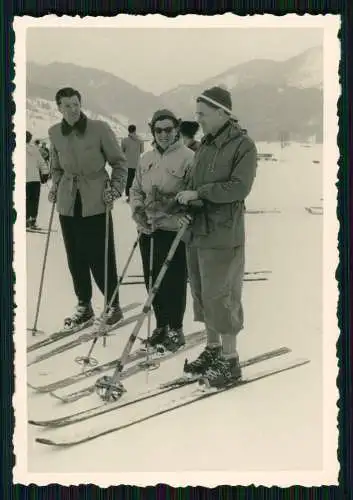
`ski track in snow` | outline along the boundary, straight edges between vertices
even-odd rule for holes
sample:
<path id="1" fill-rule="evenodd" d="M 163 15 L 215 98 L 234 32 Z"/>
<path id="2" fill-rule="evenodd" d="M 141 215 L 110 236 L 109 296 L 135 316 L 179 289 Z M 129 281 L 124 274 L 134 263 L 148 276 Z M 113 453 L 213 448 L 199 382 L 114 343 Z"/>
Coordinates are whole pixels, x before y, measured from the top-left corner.
<path id="1" fill-rule="evenodd" d="M 250 367 L 248 374 L 279 365 L 288 357 L 308 357 L 312 361 L 309 365 L 202 401 L 119 432 L 73 448 L 57 450 L 34 443 L 35 437 L 77 437 L 88 430 L 95 432 L 111 424 L 125 423 L 151 410 L 156 410 L 179 394 L 191 392 L 193 385 L 147 402 L 64 428 L 47 430 L 28 426 L 28 471 L 33 472 L 108 472 L 202 470 L 313 470 L 322 468 L 322 297 L 322 216 L 309 215 L 304 206 L 321 206 L 322 164 L 313 164 L 312 160 L 321 160 L 321 145 L 304 148 L 295 143 L 281 151 L 279 144 L 258 144 L 259 152 L 272 152 L 279 161 L 275 162 L 260 161 L 253 190 L 245 205 L 254 210 L 278 209 L 281 213 L 246 215 L 247 241 L 246 270 L 271 269 L 268 281 L 244 284 L 245 327 L 239 338 L 239 349 L 242 360 L 280 346 L 291 347 L 293 354 Z M 64 317 L 71 313 L 76 302 L 67 265 L 57 214 L 53 225 L 60 230 L 51 237 L 38 327 L 48 333 L 60 328 Z M 81 368 L 74 362 L 74 357 L 87 354 L 90 343 L 85 344 L 28 368 L 28 381 L 35 385 L 46 384 L 74 373 Z M 33 326 L 46 236 L 27 234 L 27 327 Z M 70 404 L 62 404 L 46 394 L 37 394 L 28 388 L 28 417 L 38 419 L 54 418 L 100 404 L 96 394 Z M 159 370 L 134 376 L 123 382 L 129 393 L 139 392 L 181 374 L 185 356 L 192 358 L 200 353 L 200 346 L 161 364 Z M 113 214 L 116 245 L 120 272 L 137 236 L 128 205 L 121 199 L 115 206 Z M 100 342 L 93 355 L 102 363 L 120 355 L 133 326 L 121 328 L 119 335 L 109 337 L 105 349 Z M 121 286 L 121 305 L 145 300 L 146 294 L 143 286 Z M 38 225 L 48 226 L 50 206 L 47 200 L 47 188 L 42 187 Z M 193 321 L 190 292 L 184 326 L 186 333 L 199 330 L 202 325 Z M 57 392 L 63 394 L 88 386 L 96 380 L 96 375 Z M 127 274 L 137 274 L 142 272 L 138 248 Z M 93 304 L 97 313 L 102 309 L 103 298 L 94 286 Z M 69 341 L 69 338 L 29 354 L 28 359 Z M 28 336 L 28 345 L 44 338 Z M 140 334 L 146 336 L 147 321 Z M 126 314 L 134 314 L 138 309 Z"/>

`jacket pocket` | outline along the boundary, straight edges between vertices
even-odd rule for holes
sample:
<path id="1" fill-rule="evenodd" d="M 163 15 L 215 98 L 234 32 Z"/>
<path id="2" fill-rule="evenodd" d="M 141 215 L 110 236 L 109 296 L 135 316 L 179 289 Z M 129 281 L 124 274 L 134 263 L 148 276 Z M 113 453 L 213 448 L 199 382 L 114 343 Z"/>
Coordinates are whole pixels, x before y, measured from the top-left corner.
<path id="1" fill-rule="evenodd" d="M 221 226 L 230 228 L 233 224 L 234 213 L 233 204 L 224 204 L 220 205 L 217 205 L 217 207 L 213 207 L 208 210 L 209 218 L 210 222 L 212 222 L 213 229 L 216 230 L 217 226 Z"/>
<path id="2" fill-rule="evenodd" d="M 170 192 L 177 192 L 184 189 L 185 183 L 185 169 L 184 165 L 180 165 L 166 164 L 165 173 L 165 180 L 164 187 L 165 191 Z"/>

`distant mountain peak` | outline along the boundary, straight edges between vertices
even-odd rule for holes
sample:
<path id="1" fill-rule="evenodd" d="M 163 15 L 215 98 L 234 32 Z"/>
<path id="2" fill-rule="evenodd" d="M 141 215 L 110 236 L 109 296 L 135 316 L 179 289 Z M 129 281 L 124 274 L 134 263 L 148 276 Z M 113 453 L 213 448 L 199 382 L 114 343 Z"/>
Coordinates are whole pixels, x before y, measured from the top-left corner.
<path id="1" fill-rule="evenodd" d="M 83 105 L 95 113 L 114 122 L 115 117 L 123 117 L 124 126 L 132 122 L 137 126 L 138 132 L 147 132 L 149 119 L 156 109 L 164 107 L 171 109 L 182 118 L 195 115 L 195 98 L 206 89 L 216 85 L 223 85 L 229 90 L 232 96 L 234 112 L 255 139 L 277 140 L 280 130 L 287 130 L 297 137 L 316 134 L 319 139 L 322 135 L 322 121 L 323 51 L 321 46 L 315 46 L 285 61 L 276 61 L 268 59 L 257 59 L 244 62 L 197 84 L 183 84 L 157 96 L 149 92 L 145 92 L 121 78 L 105 71 L 80 66 L 70 63 L 54 62 L 48 65 L 41 65 L 31 62 L 27 63 L 27 93 L 29 98 L 41 98 L 54 103 L 56 91 L 62 86 L 71 85 L 82 93 Z"/>

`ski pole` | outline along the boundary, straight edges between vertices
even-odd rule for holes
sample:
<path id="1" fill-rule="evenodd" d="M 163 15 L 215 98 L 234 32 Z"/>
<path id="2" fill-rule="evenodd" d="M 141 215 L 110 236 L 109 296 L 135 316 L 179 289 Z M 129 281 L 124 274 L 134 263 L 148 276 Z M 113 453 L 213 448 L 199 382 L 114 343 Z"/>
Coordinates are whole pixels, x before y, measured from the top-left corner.
<path id="1" fill-rule="evenodd" d="M 108 256 L 109 234 L 109 219 L 110 211 L 108 207 L 106 207 L 105 222 L 105 245 L 104 268 L 104 312 L 106 312 L 108 299 L 107 297 L 108 293 Z M 106 335 L 103 335 L 103 347 L 106 347 Z"/>
<path id="2" fill-rule="evenodd" d="M 44 332 L 37 330 L 37 324 L 38 320 L 42 294 L 44 279 L 45 270 L 46 266 L 48 251 L 52 225 L 53 221 L 55 206 L 55 201 L 52 205 L 49 222 L 48 232 L 46 240 L 42 270 L 40 284 L 38 297 L 37 304 L 35 319 L 33 328 L 27 330 L 32 332 L 33 337 L 38 333 L 44 334 Z"/>
<path id="3" fill-rule="evenodd" d="M 181 240 L 191 221 L 186 220 L 177 233 L 159 273 L 157 278 L 143 307 L 141 315 L 136 324 L 131 334 L 120 358 L 118 361 L 113 375 L 108 383 L 99 379 L 96 384 L 96 388 L 102 399 L 109 401 L 111 398 L 118 399 L 125 390 L 120 382 L 120 375 L 126 363 L 133 346 L 146 317 L 150 310 L 151 305 L 160 286 L 164 276 L 169 267 L 170 263 Z"/>
<path id="4" fill-rule="evenodd" d="M 154 224 L 154 220 L 152 220 L 152 233 L 150 236 L 149 274 L 148 294 L 150 295 L 153 288 L 153 274 L 154 252 L 154 242 L 155 244 L 154 235 L 154 231 L 155 229 Z M 147 320 L 148 321 L 147 332 L 147 340 L 146 344 L 147 348 L 146 353 L 146 359 L 145 363 L 146 371 L 146 383 L 148 383 L 148 369 L 150 368 L 157 367 L 157 363 L 150 362 L 150 347 L 149 342 L 151 331 L 151 325 L 152 307 L 150 307 Z M 156 189 L 154 185 L 152 188 L 152 199 L 154 200 L 156 197 Z"/>
<path id="5" fill-rule="evenodd" d="M 268 274 L 270 274 L 273 272 L 269 270 L 260 270 L 258 271 L 247 271 L 243 274 L 248 275 L 249 275 Z M 143 278 L 143 275 L 141 274 L 130 274 L 126 277 L 131 278 Z M 137 284 L 138 283 L 143 283 L 143 281 L 136 281 Z M 125 282 L 125 284 L 128 284 L 130 282 Z M 131 283 L 135 283 L 136 282 L 131 282 Z"/>
<path id="6" fill-rule="evenodd" d="M 75 362 L 83 366 L 83 371 L 86 366 L 94 366 L 97 364 L 97 360 L 91 357 L 94 348 L 98 340 L 104 331 L 105 326 L 106 322 L 107 313 L 110 309 L 115 299 L 119 289 L 119 287 L 122 283 L 135 251 L 138 245 L 140 237 L 140 232 L 137 238 L 134 243 L 123 270 L 117 285 L 106 309 L 102 314 L 99 320 L 99 324 L 98 328 L 97 333 L 91 345 L 87 356 L 80 356 L 75 358 Z"/>

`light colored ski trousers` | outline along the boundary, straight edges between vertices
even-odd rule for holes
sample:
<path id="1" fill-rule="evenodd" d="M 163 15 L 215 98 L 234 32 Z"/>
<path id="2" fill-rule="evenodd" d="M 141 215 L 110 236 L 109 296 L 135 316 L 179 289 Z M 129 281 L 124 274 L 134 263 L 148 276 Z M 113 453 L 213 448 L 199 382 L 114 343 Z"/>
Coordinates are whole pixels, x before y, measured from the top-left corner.
<path id="1" fill-rule="evenodd" d="M 220 335 L 237 335 L 243 328 L 243 321 L 242 292 L 244 273 L 245 259 L 244 246 L 239 246 L 234 248 L 218 249 L 202 248 L 187 246 L 187 264 L 194 310 L 194 320 L 205 323 L 208 345 L 220 343 Z"/>

